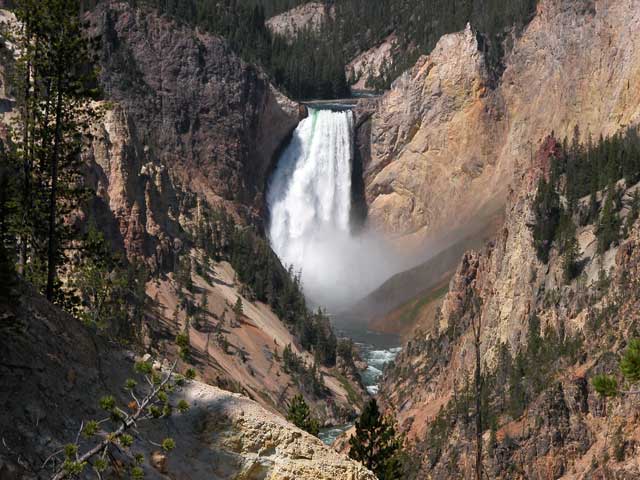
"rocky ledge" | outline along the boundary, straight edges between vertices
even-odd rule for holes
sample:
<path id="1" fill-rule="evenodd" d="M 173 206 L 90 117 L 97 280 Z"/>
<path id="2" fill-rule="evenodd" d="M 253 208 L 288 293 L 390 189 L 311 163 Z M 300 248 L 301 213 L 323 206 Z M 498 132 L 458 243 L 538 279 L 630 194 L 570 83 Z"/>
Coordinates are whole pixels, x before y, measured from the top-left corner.
<path id="1" fill-rule="evenodd" d="M 100 417 L 98 399 L 110 393 L 124 406 L 129 400 L 121 385 L 132 375 L 134 355 L 109 341 L 52 305 L 25 285 L 16 284 L 0 297 L 0 438 L 0 478 L 7 480 L 49 478 L 50 471 L 41 467 L 47 457 L 75 438 L 82 421 Z M 321 441 L 290 424 L 275 413 L 269 412 L 252 400 L 193 380 L 174 395 L 186 399 L 191 407 L 186 413 L 173 415 L 165 420 L 152 420 L 139 424 L 138 432 L 141 440 L 133 446 L 146 457 L 143 466 L 145 479 L 187 478 L 192 479 L 293 480 L 318 479 L 375 480 L 375 476 L 359 464 L 325 446 Z M 169 436 L 175 440 L 176 448 L 165 456 L 153 442 Z"/>

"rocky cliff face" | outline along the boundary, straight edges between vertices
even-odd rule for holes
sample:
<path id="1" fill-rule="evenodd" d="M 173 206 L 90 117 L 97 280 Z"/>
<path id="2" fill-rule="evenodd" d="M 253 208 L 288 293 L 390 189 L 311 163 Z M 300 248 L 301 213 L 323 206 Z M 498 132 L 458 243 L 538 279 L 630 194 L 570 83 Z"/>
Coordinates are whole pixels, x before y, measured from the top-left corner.
<path id="1" fill-rule="evenodd" d="M 177 275 L 173 273 L 147 284 L 147 295 L 151 300 L 143 328 L 143 334 L 146 351 L 158 356 L 177 358 L 179 353 L 174 341 L 176 334 L 187 331 L 191 361 L 202 381 L 248 397 L 258 402 L 275 416 L 286 415 L 288 406 L 295 395 L 302 394 L 321 425 L 337 425 L 351 420 L 361 411 L 362 399 L 366 394 L 358 376 L 353 376 L 347 366 L 317 367 L 327 391 L 321 397 L 303 385 L 300 375 L 287 370 L 282 360 L 283 350 L 287 345 L 308 365 L 314 365 L 314 356 L 302 348 L 290 330 L 267 305 L 252 298 L 251 293 L 237 279 L 237 274 L 227 262 L 209 262 L 207 267 L 195 266 L 192 280 L 194 287 L 193 292 L 186 292 L 178 286 Z M 206 310 L 197 324 L 193 321 L 193 314 L 182 308 L 185 298 L 194 305 L 201 305 L 206 297 Z M 206 264 L 204 255 L 194 250 L 192 257 L 193 266 Z M 244 308 L 241 316 L 234 313 L 233 307 L 239 297 Z"/>
<path id="2" fill-rule="evenodd" d="M 106 99 L 99 105 L 105 111 L 83 153 L 86 184 L 93 193 L 88 209 L 78 214 L 78 226 L 93 222 L 105 233 L 117 255 L 126 256 L 133 263 L 146 265 L 149 274 L 144 316 L 135 327 L 118 325 L 114 330 L 134 332 L 146 350 L 158 356 L 177 356 L 176 335 L 187 330 L 195 365 L 203 381 L 252 397 L 277 416 L 286 411 L 289 399 L 302 391 L 299 381 L 284 371 L 279 356 L 287 344 L 311 366 L 314 358 L 300 347 L 295 337 L 268 306 L 254 300 L 228 263 L 214 262 L 194 246 L 195 227 L 205 210 L 221 209 L 231 214 L 236 222 L 261 226 L 264 193 L 274 154 L 298 123 L 300 107 L 277 91 L 259 69 L 240 60 L 221 38 L 196 31 L 146 9 L 136 9 L 123 2 L 103 2 L 88 15 L 89 31 L 100 39 L 100 79 Z M 365 389 L 346 379 L 339 370 L 324 370 L 328 402 L 308 395 L 307 399 L 321 422 L 342 423 L 357 413 L 351 393 Z M 190 261 L 193 283 L 197 289 L 186 294 L 176 281 L 177 257 Z M 1 103 L 9 112 L 12 102 L 3 80 L 0 84 Z M 200 327 L 192 328 L 195 307 L 206 301 Z M 241 297 L 245 311 L 241 319 L 232 314 L 233 304 Z M 2 111 L 4 123 L 9 123 L 9 113 Z"/>
<path id="3" fill-rule="evenodd" d="M 415 66 L 398 79 L 380 102 L 371 122 L 371 155 L 365 170 L 366 192 L 371 220 L 379 228 L 407 240 L 422 240 L 426 237 L 438 237 L 456 227 L 482 218 L 505 203 L 508 185 L 535 148 L 528 141 L 538 142 L 553 130 L 558 138 L 570 135 L 577 124 L 584 135 L 610 134 L 640 119 L 640 48 L 640 10 L 634 0 L 577 2 L 568 0 L 541 0 L 535 17 L 513 44 L 505 59 L 505 70 L 497 87 L 489 89 L 490 80 L 478 40 L 471 30 L 444 36 L 430 55 L 421 58 Z"/>
<path id="4" fill-rule="evenodd" d="M 3 339 L 0 343 L 0 423 L 3 441 L 0 450 L 0 477 L 4 480 L 49 478 L 50 470 L 42 467 L 46 458 L 76 438 L 81 421 L 101 416 L 97 400 L 110 393 L 125 405 L 130 399 L 122 387 L 126 378 L 133 376 L 134 355 L 99 337 L 75 319 L 63 313 L 26 287 L 18 284 L 10 290 L 5 290 L 0 301 L 0 329 Z M 186 414 L 176 414 L 168 420 L 155 420 L 140 423 L 137 436 L 157 442 L 170 435 L 175 440 L 176 448 L 169 456 L 161 453 L 158 447 L 145 440 L 139 442 L 140 451 L 145 454 L 145 478 L 159 479 L 178 478 L 203 479 L 326 479 L 375 480 L 374 476 L 360 465 L 336 453 L 317 439 L 298 429 L 245 397 L 195 381 L 176 393 L 175 402 L 184 397 L 191 406 Z M 86 479 L 96 474 L 88 469 Z"/>
<path id="5" fill-rule="evenodd" d="M 393 62 L 393 58 L 392 53 L 397 44 L 398 40 L 396 34 L 392 34 L 388 36 L 379 44 L 370 49 L 359 54 L 346 65 L 345 72 L 347 79 L 353 82 L 351 86 L 351 90 L 374 90 L 366 84 L 369 79 L 375 80 L 381 76 L 384 67 L 390 67 Z"/>
<path id="6" fill-rule="evenodd" d="M 277 91 L 259 69 L 240 60 L 223 39 L 182 26 L 149 10 L 134 9 L 124 3 L 105 2 L 89 15 L 92 33 L 101 39 L 100 80 L 109 101 L 103 123 L 96 130 L 96 138 L 86 155 L 90 168 L 89 176 L 99 197 L 95 207 L 101 218 L 112 220 L 113 240 L 127 250 L 128 255 L 145 258 L 156 269 L 165 265 L 180 238 L 180 230 L 189 219 L 198 198 L 233 212 L 244 221 L 259 222 L 263 207 L 264 189 L 274 153 L 298 123 L 299 107 Z"/>
<path id="7" fill-rule="evenodd" d="M 484 464 L 490 478 L 607 478 L 634 478 L 640 473 L 632 459 L 636 452 L 637 408 L 634 398 L 624 398 L 608 404 L 609 417 L 605 417 L 604 404 L 590 385 L 590 379 L 599 372 L 616 370 L 615 353 L 621 351 L 629 338 L 636 335 L 640 297 L 637 272 L 640 265 L 640 222 L 636 221 L 627 238 L 601 257 L 597 255 L 593 224 L 578 228 L 582 267 L 582 276 L 567 285 L 562 278 L 562 261 L 554 250 L 547 266 L 537 259 L 532 237 L 533 205 L 538 177 L 549 174 L 549 158 L 557 152 L 558 142 L 549 137 L 509 194 L 505 226 L 483 251 L 465 253 L 449 286 L 449 291 L 435 317 L 436 326 L 415 335 L 385 375 L 381 393 L 422 458 L 416 468 L 416 478 L 458 478 L 472 475 L 475 451 L 472 401 L 467 396 L 475 361 L 471 318 L 481 322 L 481 364 L 490 385 L 485 400 L 495 406 L 518 398 L 516 391 L 523 382 L 539 382 L 522 400 L 523 410 L 511 407 L 492 417 L 487 407 L 485 422 L 494 422 L 494 435 L 486 430 Z M 557 345 L 548 358 L 523 356 L 517 361 L 536 362 L 525 371 L 534 371 L 519 378 L 505 358 L 505 352 L 526 352 L 532 340 L 532 319 L 537 319 L 544 345 Z M 628 186 L 623 197 L 622 216 L 627 212 L 635 186 Z"/>

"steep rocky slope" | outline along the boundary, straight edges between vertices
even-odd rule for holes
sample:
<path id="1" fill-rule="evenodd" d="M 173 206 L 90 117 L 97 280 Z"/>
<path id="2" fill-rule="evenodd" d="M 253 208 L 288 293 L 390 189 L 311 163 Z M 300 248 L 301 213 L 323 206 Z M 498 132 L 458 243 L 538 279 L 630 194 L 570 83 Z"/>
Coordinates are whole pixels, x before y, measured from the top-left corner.
<path id="1" fill-rule="evenodd" d="M 309 366 L 314 364 L 314 355 L 302 348 L 299 341 L 268 305 L 254 299 L 246 287 L 239 281 L 233 268 L 228 262 L 207 262 L 201 252 L 192 251 L 193 265 L 208 265 L 194 268 L 192 293 L 181 289 L 174 273 L 164 278 L 147 283 L 147 295 L 150 300 L 144 328 L 144 343 L 147 350 L 158 356 L 179 356 L 174 337 L 182 332 L 188 332 L 190 361 L 204 382 L 251 397 L 276 415 L 284 415 L 291 400 L 296 394 L 303 394 L 321 424 L 340 424 L 351 419 L 360 411 L 364 389 L 358 377 L 352 375 L 348 366 L 318 367 L 327 391 L 319 397 L 302 385 L 299 375 L 287 370 L 282 360 L 283 350 L 288 346 Z M 197 322 L 193 322 L 193 313 L 181 308 L 185 297 L 194 305 L 201 305 L 206 301 L 206 308 Z M 234 306 L 239 297 L 242 303 L 242 315 L 235 314 Z"/>
<path id="2" fill-rule="evenodd" d="M 510 191 L 505 226 L 482 252 L 470 251 L 462 259 L 439 311 L 433 316 L 433 326 L 416 334 L 406 345 L 393 366 L 386 371 L 381 394 L 389 408 L 394 411 L 412 446 L 422 455 L 413 472 L 414 478 L 456 478 L 472 476 L 475 455 L 472 384 L 474 361 L 472 319 L 481 323 L 481 362 L 486 384 L 482 399 L 485 418 L 484 464 L 490 478 L 636 478 L 639 474 L 635 460 L 638 433 L 637 402 L 633 396 L 619 398 L 606 406 L 589 384 L 596 373 L 616 371 L 616 353 L 622 351 L 630 338 L 637 336 L 640 306 L 640 221 L 636 221 L 625 240 L 601 256 L 597 254 L 594 225 L 580 227 L 577 234 L 581 255 L 582 275 L 567 284 L 562 277 L 562 260 L 554 248 L 548 266 L 537 259 L 532 236 L 533 206 L 538 178 L 549 173 L 551 156 L 556 155 L 560 145 L 549 137 L 533 162 Z M 628 186 L 622 198 L 622 216 L 627 214 L 633 193 L 640 185 Z"/>
<path id="3" fill-rule="evenodd" d="M 492 89 L 481 45 L 471 30 L 444 36 L 430 55 L 421 58 L 413 68 L 401 76 L 380 102 L 371 120 L 370 154 L 365 162 L 365 182 L 370 218 L 376 226 L 409 242 L 436 236 L 501 209 L 506 197 L 508 185 L 534 147 L 529 142 L 537 142 L 553 130 L 559 138 L 570 137 L 575 124 L 579 125 L 585 139 L 588 131 L 594 138 L 615 131 L 640 119 L 640 47 L 640 10 L 635 0 L 577 2 L 569 0 L 541 0 L 535 17 L 514 42 L 504 61 L 505 70 L 497 87 Z"/>
<path id="4" fill-rule="evenodd" d="M 96 138 L 86 155 L 92 186 L 98 193 L 95 209 L 103 224 L 111 225 L 113 242 L 132 256 L 144 258 L 152 269 L 166 267 L 181 235 L 184 224 L 193 214 L 196 198 L 228 209 L 248 222 L 258 222 L 262 212 L 264 190 L 273 155 L 297 124 L 300 108 L 277 91 L 259 69 L 240 60 L 223 39 L 178 24 L 147 9 L 134 9 L 124 3 L 103 2 L 89 15 L 90 31 L 100 39 L 100 80 L 109 103 L 103 123 L 95 132 Z"/>
<path id="5" fill-rule="evenodd" d="M 174 353 L 173 340 L 180 331 L 189 330 L 187 316 L 177 285 L 162 274 L 178 269 L 178 257 L 189 257 L 194 268 L 208 270 L 209 262 L 201 250 L 194 250 L 194 235 L 204 210 L 223 209 L 241 223 L 260 226 L 264 215 L 264 191 L 275 154 L 292 131 L 304 109 L 277 91 L 261 70 L 238 59 L 223 39 L 196 31 L 146 9 L 135 9 L 121 2 L 104 2 L 89 14 L 90 31 L 101 39 L 100 80 L 108 100 L 103 120 L 95 129 L 93 143 L 84 153 L 89 187 L 97 193 L 87 214 L 105 231 L 115 251 L 125 251 L 130 260 L 144 263 L 154 278 L 146 287 L 151 302 L 141 331 L 146 346 L 163 354 Z M 189 294 L 192 306 L 206 298 L 208 306 L 202 331 L 190 330 L 191 342 L 203 376 L 211 383 L 247 394 L 269 408 L 283 413 L 289 400 L 301 388 L 275 359 L 289 343 L 311 365 L 314 359 L 300 347 L 281 320 L 265 305 L 253 301 L 229 264 L 212 264 L 210 273 L 192 275 L 198 294 Z M 321 421 L 339 422 L 353 415 L 358 404 L 347 393 L 363 389 L 336 371 L 324 378 L 332 395 L 331 409 L 324 400 L 315 403 Z M 232 307 L 239 296 L 246 306 L 245 322 L 230 320 Z"/>
<path id="6" fill-rule="evenodd" d="M 122 387 L 126 378 L 133 376 L 133 354 L 99 336 L 72 317 L 65 314 L 23 285 L 18 284 L 4 292 L 0 301 L 0 359 L 0 428 L 2 439 L 0 450 L 0 477 L 4 480 L 49 478 L 49 470 L 41 468 L 46 458 L 76 437 L 81 421 L 99 416 L 98 399 L 107 394 L 113 394 L 126 405 L 129 399 Z M 175 400 L 186 399 L 190 405 L 188 413 L 175 415 L 168 420 L 153 420 L 139 424 L 140 449 L 145 455 L 145 478 L 235 479 L 254 480 L 270 478 L 374 480 L 374 476 L 358 464 L 336 453 L 316 439 L 244 397 L 193 381 L 176 394 Z M 147 440 L 158 441 L 170 435 L 176 442 L 175 450 L 167 455 L 158 452 L 159 448 Z"/>

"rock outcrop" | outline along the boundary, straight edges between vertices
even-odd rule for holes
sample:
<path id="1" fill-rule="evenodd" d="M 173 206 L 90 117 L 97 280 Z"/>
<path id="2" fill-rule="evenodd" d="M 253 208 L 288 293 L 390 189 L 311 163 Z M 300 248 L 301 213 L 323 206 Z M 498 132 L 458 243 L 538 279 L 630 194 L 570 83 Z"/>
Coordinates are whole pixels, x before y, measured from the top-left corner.
<path id="1" fill-rule="evenodd" d="M 361 53 L 349 62 L 346 66 L 345 71 L 347 79 L 353 82 L 351 86 L 351 90 L 374 90 L 367 83 L 368 79 L 375 80 L 381 76 L 385 67 L 390 68 L 393 62 L 393 51 L 398 41 L 396 34 L 391 34 L 384 39 L 381 43 L 368 50 Z"/>
<path id="2" fill-rule="evenodd" d="M 498 86 L 492 89 L 481 47 L 473 30 L 443 36 L 431 54 L 420 58 L 416 65 L 398 79 L 380 102 L 371 122 L 371 155 L 365 166 L 366 193 L 371 221 L 380 229 L 409 241 L 437 237 L 472 220 L 481 221 L 488 214 L 501 209 L 507 196 L 507 187 L 526 163 L 539 141 L 554 130 L 557 138 L 571 137 L 575 125 L 579 126 L 584 140 L 590 135 L 611 134 L 640 119 L 640 10 L 635 0 L 578 2 L 563 0 L 542 0 L 533 19 L 514 43 L 504 59 L 505 69 Z"/>
<path id="3" fill-rule="evenodd" d="M 322 2 L 309 2 L 269 18 L 266 22 L 266 26 L 272 33 L 289 38 L 293 38 L 306 29 L 313 31 L 319 30 L 328 17 L 334 16 L 334 7 Z"/>
<path id="4" fill-rule="evenodd" d="M 130 400 L 122 388 L 126 378 L 133 376 L 133 354 L 96 335 L 77 320 L 63 313 L 23 285 L 17 284 L 3 292 L 0 302 L 0 330 L 2 334 L 0 345 L 0 429 L 2 433 L 2 446 L 0 450 L 0 477 L 4 480 L 49 478 L 50 470 L 42 467 L 46 458 L 76 438 L 81 420 L 99 417 L 98 399 L 109 393 L 125 404 Z M 169 435 L 175 440 L 176 449 L 164 455 L 150 442 L 143 440 L 138 445 L 146 459 L 143 465 L 145 478 L 160 479 L 176 478 L 205 479 L 294 479 L 299 480 L 324 479 L 375 480 L 375 476 L 359 464 L 335 452 L 321 442 L 243 396 L 193 381 L 176 394 L 175 402 L 184 397 L 191 406 L 186 414 L 175 414 L 168 420 L 154 420 L 139 423 L 138 435 L 158 442 Z M 94 473 L 87 469 L 87 478 Z"/>
<path id="5" fill-rule="evenodd" d="M 192 434 L 181 436 L 184 447 L 169 458 L 165 468 L 168 478 L 206 478 L 259 480 L 264 479 L 375 480 L 375 476 L 361 465 L 336 452 L 316 438 L 294 427 L 281 418 L 274 416 L 247 398 L 195 382 L 184 392 L 184 397 L 194 407 L 179 422 L 176 428 Z M 203 476 L 199 477 L 197 472 L 202 472 Z"/>

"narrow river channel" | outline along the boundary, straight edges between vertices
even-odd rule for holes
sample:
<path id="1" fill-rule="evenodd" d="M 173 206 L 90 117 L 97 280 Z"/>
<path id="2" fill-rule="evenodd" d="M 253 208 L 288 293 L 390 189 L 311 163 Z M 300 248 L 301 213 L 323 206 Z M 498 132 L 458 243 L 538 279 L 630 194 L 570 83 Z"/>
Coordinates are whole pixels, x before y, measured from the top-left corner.
<path id="1" fill-rule="evenodd" d="M 353 328 L 345 327 L 341 325 L 336 327 L 340 335 L 352 338 L 354 342 L 359 349 L 363 358 L 367 364 L 367 369 L 361 373 L 363 383 L 370 395 L 376 395 L 378 392 L 378 383 L 385 367 L 389 362 L 393 361 L 401 349 L 399 336 L 384 334 Z M 329 445 L 334 443 L 339 436 L 353 426 L 353 423 L 346 424 L 327 428 L 321 430 L 319 437 L 324 443 Z"/>

